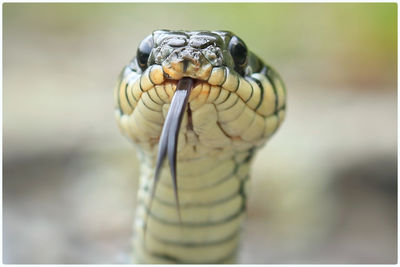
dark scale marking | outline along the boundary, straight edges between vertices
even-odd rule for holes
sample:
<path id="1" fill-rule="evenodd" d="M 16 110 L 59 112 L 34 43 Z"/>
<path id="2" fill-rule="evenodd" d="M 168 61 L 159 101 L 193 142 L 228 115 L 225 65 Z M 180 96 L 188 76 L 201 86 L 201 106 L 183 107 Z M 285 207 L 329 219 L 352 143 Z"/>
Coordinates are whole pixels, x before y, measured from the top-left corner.
<path id="1" fill-rule="evenodd" d="M 239 229 L 232 234 L 227 237 L 224 238 L 219 240 L 206 242 L 197 242 L 199 243 L 193 242 L 183 242 L 167 240 L 158 237 L 154 234 L 153 233 L 149 233 L 152 237 L 152 238 L 161 243 L 168 245 L 178 246 L 185 247 L 194 248 L 212 246 L 223 244 L 233 240 L 234 239 L 239 235 L 240 231 Z"/>
<path id="2" fill-rule="evenodd" d="M 154 87 L 156 85 L 155 82 L 152 81 L 151 76 L 152 75 L 150 75 L 152 70 L 154 66 L 155 65 L 151 65 L 148 72 L 148 77 L 150 81 L 153 85 Z"/>
<path id="3" fill-rule="evenodd" d="M 154 87 L 154 83 L 151 80 L 150 76 L 150 72 L 153 67 L 153 64 L 152 66 L 144 71 L 140 77 L 140 79 L 139 86 L 142 92 L 146 92 L 142 89 L 142 79 L 146 76 L 148 76 L 148 77 L 150 81 L 153 85 Z M 147 71 L 147 75 L 146 74 Z"/>
<path id="4" fill-rule="evenodd" d="M 282 86 L 284 93 L 285 96 L 286 94 L 286 88 L 284 84 L 282 79 L 281 79 L 279 74 L 271 67 L 269 66 L 265 66 L 267 75 L 265 76 L 270 77 L 270 78 L 273 82 L 276 87 L 275 80 L 279 80 Z"/>
<path id="5" fill-rule="evenodd" d="M 238 82 L 235 90 L 233 91 L 236 92 L 237 92 L 239 88 L 240 84 L 241 83 L 243 78 L 241 76 L 237 76 Z"/>
<path id="6" fill-rule="evenodd" d="M 144 90 L 142 88 L 142 80 L 144 75 L 142 74 L 140 77 L 139 83 L 139 87 L 142 92 L 143 94 L 144 92 Z"/>
<path id="7" fill-rule="evenodd" d="M 279 117 L 279 113 L 280 111 L 284 111 L 286 108 L 285 104 L 284 104 L 281 109 L 279 109 L 276 113 L 276 114 L 278 121 L 277 127 L 275 129 L 272 134 L 273 134 L 277 131 L 280 126 L 281 122 Z"/>
<path id="8" fill-rule="evenodd" d="M 227 138 L 231 139 L 231 136 L 227 133 L 225 131 L 221 125 L 222 124 L 218 121 L 217 120 L 217 125 L 221 131 Z M 215 107 L 215 104 L 214 105 Z"/>
<path id="9" fill-rule="evenodd" d="M 245 193 L 245 184 L 249 177 L 248 175 L 241 181 L 240 185 L 239 192 L 238 192 L 240 196 L 241 196 L 243 200 L 242 203 L 241 210 L 246 211 L 247 209 L 247 197 Z"/>
<path id="10" fill-rule="evenodd" d="M 132 87 L 131 86 L 132 90 L 130 90 L 131 95 L 136 102 L 140 101 L 138 100 L 140 99 L 137 99 L 133 93 L 133 87 L 134 83 L 138 82 L 137 81 L 137 77 L 133 82 Z"/>
<path id="11" fill-rule="evenodd" d="M 232 92 L 237 92 L 238 88 L 239 88 L 240 80 L 240 76 L 239 75 L 235 75 L 237 79 L 236 87 L 234 91 Z"/>
<path id="12" fill-rule="evenodd" d="M 287 105 L 283 105 L 280 109 L 276 110 L 271 116 L 276 116 L 277 120 L 277 125 L 272 133 L 269 134 L 269 136 L 271 136 L 275 134 L 278 129 L 280 125 L 280 122 L 279 115 L 278 115 L 280 111 L 285 110 L 286 106 Z"/>
<path id="13" fill-rule="evenodd" d="M 232 161 L 234 162 L 234 166 L 233 171 L 223 178 L 215 183 L 207 186 L 195 189 L 187 189 L 184 191 L 192 191 L 190 192 L 197 191 L 202 191 L 207 190 L 211 187 L 214 187 L 229 180 L 231 178 L 237 173 L 242 163 L 238 164 L 236 161 Z M 199 204 L 195 206 L 209 206 L 210 204 L 214 204 L 221 203 L 225 201 L 230 199 L 230 197 L 226 197 L 228 198 L 218 200 L 216 201 L 205 204 Z M 149 192 L 149 185 L 147 182 L 143 188 L 145 192 Z M 161 202 L 170 205 L 174 205 L 172 204 L 168 204 L 168 202 L 166 202 L 160 199 L 159 200 L 155 194 L 152 198 L 157 199 Z M 160 183 L 163 185 L 170 188 L 170 186 L 164 185 L 166 184 Z M 232 198 L 237 195 L 235 194 L 231 196 Z"/>
<path id="14" fill-rule="evenodd" d="M 237 96 L 237 97 L 233 104 L 228 107 L 227 107 L 222 110 L 218 110 L 218 112 L 220 112 L 231 108 L 239 101 L 240 97 L 235 94 L 231 93 L 229 93 L 228 96 L 225 101 L 220 104 L 218 105 L 220 105 L 225 102 L 231 97 Z"/>
<path id="15" fill-rule="evenodd" d="M 238 168 L 235 164 L 235 166 L 232 172 L 225 176 L 221 179 L 214 183 L 210 184 L 209 185 L 198 188 L 190 189 L 185 189 L 185 191 L 189 191 L 192 192 L 197 191 L 201 191 L 220 184 L 226 181 L 234 175 L 236 174 Z M 158 182 L 162 185 L 166 187 L 170 188 L 172 187 L 167 184 L 162 182 Z"/>
<path id="16" fill-rule="evenodd" d="M 265 65 L 260 73 L 264 75 L 268 80 L 271 84 L 275 95 L 275 105 L 274 112 L 276 112 L 278 108 L 279 98 L 277 91 L 276 85 L 273 78 L 270 76 L 272 76 L 274 72 L 266 65 Z"/>
<path id="17" fill-rule="evenodd" d="M 227 202 L 237 197 L 237 192 L 235 192 L 227 197 L 211 202 L 205 203 L 192 203 L 181 205 L 180 206 L 181 210 L 184 209 L 188 209 L 200 207 L 212 207 L 216 206 L 225 202 Z M 166 206 L 172 207 L 176 207 L 176 203 L 173 203 L 165 201 L 155 196 L 154 199 L 156 201 L 160 204 Z M 148 186 L 147 188 L 142 189 L 146 192 L 149 192 Z"/>
<path id="18" fill-rule="evenodd" d="M 224 79 L 220 85 L 221 86 L 225 83 L 227 78 L 229 74 L 229 69 L 227 68 L 223 68 L 224 72 Z"/>
<path id="19" fill-rule="evenodd" d="M 160 260 L 165 260 L 178 263 L 179 264 L 191 264 L 194 263 L 190 261 L 190 262 L 183 261 L 179 259 L 176 257 L 169 255 L 165 253 L 160 253 L 151 251 L 146 248 L 144 248 L 142 249 L 151 256 L 157 258 L 162 259 Z M 234 256 L 236 253 L 237 247 L 234 248 L 235 251 L 232 253 L 228 254 L 228 256 L 225 256 L 215 261 L 206 261 L 202 264 L 210 264 L 215 263 L 220 264 L 218 263 L 223 263 L 234 257 Z"/>
<path id="20" fill-rule="evenodd" d="M 163 100 L 163 97 L 162 99 L 158 93 L 158 91 L 154 86 L 155 93 L 159 98 L 163 104 L 167 103 Z"/>
<path id="21" fill-rule="evenodd" d="M 149 250 L 146 247 L 142 249 L 146 250 L 145 251 L 153 257 L 168 261 L 175 262 L 179 263 L 181 261 L 178 258 L 171 256 L 170 255 L 161 253 L 153 252 Z"/>
<path id="22" fill-rule="evenodd" d="M 191 228 L 200 228 L 204 227 L 215 226 L 227 223 L 239 217 L 245 210 L 243 207 L 243 202 L 241 207 L 233 214 L 226 217 L 220 220 L 211 222 L 197 223 L 190 223 L 181 221 L 177 222 L 168 221 L 156 215 L 152 212 L 151 211 L 144 201 L 139 201 L 138 203 L 142 205 L 146 212 L 146 218 L 150 217 L 162 224 L 169 225 L 184 227 Z"/>
<path id="23" fill-rule="evenodd" d="M 185 179 L 192 179 L 192 178 L 194 179 L 198 177 L 199 176 L 205 175 L 205 174 L 209 173 L 209 172 L 214 170 L 220 166 L 217 164 L 212 167 L 211 168 L 202 170 L 202 172 L 199 172 L 194 175 L 184 175 Z M 229 160 L 231 160 L 230 158 Z M 228 159 L 227 160 L 228 162 Z"/>
<path id="24" fill-rule="evenodd" d="M 241 165 L 237 163 L 233 160 L 235 159 L 233 157 L 232 159 L 234 163 L 234 168 L 232 172 L 220 180 L 219 180 L 215 183 L 211 184 L 207 186 L 195 189 L 185 189 L 185 191 L 192 191 L 190 192 L 197 191 L 203 191 L 209 189 L 210 187 L 214 187 L 221 184 L 221 183 L 225 182 L 236 174 L 237 174 L 238 170 L 240 166 Z M 160 182 L 160 184 L 166 187 L 171 188 L 171 187 L 167 185 Z"/>
<path id="25" fill-rule="evenodd" d="M 223 101 L 218 104 L 219 105 L 225 102 L 226 100 L 227 102 L 227 100 L 230 96 L 232 93 L 228 91 L 228 93 L 226 97 Z M 221 90 L 225 90 L 227 89 L 223 89 L 221 86 Z"/>
<path id="26" fill-rule="evenodd" d="M 254 89 L 251 83 L 246 80 L 246 78 L 249 79 L 251 78 L 249 76 L 245 78 L 246 82 L 248 82 L 248 83 L 250 86 L 252 90 L 251 91 L 250 97 L 244 102 L 246 103 L 252 98 Z"/>
<path id="27" fill-rule="evenodd" d="M 220 95 L 222 90 L 224 90 L 222 87 L 218 86 L 220 90 L 219 91 L 217 97 L 216 96 L 215 100 L 219 98 Z M 214 104 L 215 109 L 216 108 L 214 103 L 211 104 Z"/>
<path id="28" fill-rule="evenodd" d="M 119 75 L 118 80 L 118 85 L 116 89 L 117 91 L 118 105 L 118 109 L 119 109 L 121 114 L 126 114 L 122 111 L 121 104 L 120 91 L 122 86 L 124 82 L 124 77 L 128 75 L 132 72 L 130 68 L 129 67 L 125 67 L 121 72 Z M 125 93 L 128 103 L 131 108 L 133 108 L 126 94 L 126 88 L 128 83 L 125 83 Z"/>
<path id="29" fill-rule="evenodd" d="M 263 100 L 264 90 L 262 83 L 256 78 L 252 77 L 248 77 L 255 82 L 256 82 L 256 83 L 260 89 L 260 96 L 259 103 L 257 105 L 254 110 L 257 110 L 261 105 Z"/>
<path id="30" fill-rule="evenodd" d="M 127 101 L 129 105 L 133 110 L 134 108 L 129 99 L 127 90 L 128 88 L 129 82 L 130 81 L 126 82 L 124 87 L 125 95 Z"/>
<path id="31" fill-rule="evenodd" d="M 225 263 L 226 265 L 226 262 L 234 258 L 236 258 L 236 257 L 238 246 L 236 246 L 233 250 L 233 252 L 227 256 L 222 259 L 218 261 L 217 260 L 217 264 L 223 264 Z"/>
<path id="32" fill-rule="evenodd" d="M 208 77 L 204 80 L 207 81 L 210 79 L 212 73 L 212 69 L 209 73 Z M 213 64 L 206 58 L 206 61 L 211 65 Z"/>
<path id="33" fill-rule="evenodd" d="M 145 113 L 144 115 L 143 112 L 139 109 L 141 108 L 138 108 L 134 110 L 139 113 L 140 113 L 142 117 L 146 120 L 147 120 L 147 123 L 155 125 L 157 125 L 157 127 L 158 127 L 163 124 L 162 122 L 158 121 L 151 120 L 150 118 L 146 117 Z M 142 100 L 143 104 L 145 103 Z"/>
<path id="34" fill-rule="evenodd" d="M 255 153 L 256 148 L 255 150 L 255 148 L 250 148 L 252 149 L 249 149 L 248 153 L 249 153 L 245 159 L 243 160 L 242 164 L 250 162 Z"/>
<path id="35" fill-rule="evenodd" d="M 137 262 L 137 264 L 144 264 L 149 261 L 145 260 L 144 259 L 148 256 L 143 255 L 143 253 L 139 254 L 134 251 L 133 252 L 133 258 L 138 259 L 134 262 Z M 172 261 L 169 261 L 165 262 L 166 260 L 167 259 L 162 259 L 165 263 L 166 264 L 176 264 Z M 149 251 L 146 251 L 147 255 L 149 255 L 154 258 L 158 258 L 160 261 L 160 258 L 158 257 L 156 257 L 148 252 Z"/>
<path id="36" fill-rule="evenodd" d="M 159 105 L 163 105 L 161 104 L 160 104 L 152 98 L 151 94 L 150 94 L 148 90 L 147 93 L 149 97 L 151 100 L 152 101 L 156 104 Z M 153 86 L 154 91 L 156 91 L 156 90 Z"/>
<path id="37" fill-rule="evenodd" d="M 228 74 L 225 75 L 225 77 L 224 82 L 220 85 L 223 86 L 225 82 L 226 82 L 229 75 L 230 74 L 235 77 L 237 82 L 236 83 L 235 91 L 234 89 L 232 92 L 236 92 L 238 90 L 239 82 L 239 73 L 238 75 L 236 71 L 233 71 L 229 69 L 228 72 L 223 72 Z"/>
<path id="38" fill-rule="evenodd" d="M 278 109 L 272 114 L 277 115 L 278 115 L 279 112 L 286 109 L 286 105 L 285 104 L 279 109 Z"/>
<path id="39" fill-rule="evenodd" d="M 140 99 L 140 100 L 147 109 L 157 112 L 163 112 L 159 110 L 155 110 L 147 105 L 146 105 L 145 101 L 142 100 L 144 99 Z M 143 92 L 142 95 L 145 94 L 147 94 L 151 100 L 150 94 L 149 96 L 148 92 Z M 160 105 L 155 102 L 154 103 L 158 105 Z"/>

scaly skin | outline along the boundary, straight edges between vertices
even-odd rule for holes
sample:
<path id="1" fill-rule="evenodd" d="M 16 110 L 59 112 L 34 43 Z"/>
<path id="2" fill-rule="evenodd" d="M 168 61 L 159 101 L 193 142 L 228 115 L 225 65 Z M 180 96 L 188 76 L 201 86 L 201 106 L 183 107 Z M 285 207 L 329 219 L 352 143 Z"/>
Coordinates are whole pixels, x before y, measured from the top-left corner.
<path id="1" fill-rule="evenodd" d="M 234 262 L 239 240 L 240 229 L 245 215 L 246 200 L 250 165 L 255 152 L 274 134 L 285 116 L 285 103 L 286 93 L 282 82 L 278 74 L 249 51 L 245 63 L 239 66 L 231 54 L 229 43 L 234 34 L 227 32 L 180 32 L 156 31 L 143 42 L 151 42 L 151 52 L 144 66 L 137 63 L 138 59 L 134 58 L 121 74 L 115 94 L 116 117 L 122 133 L 137 145 L 141 162 L 140 188 L 138 194 L 138 204 L 134 228 L 134 251 L 135 261 L 139 263 L 225 263 Z M 177 182 L 179 201 L 178 209 L 171 175 L 166 164 L 163 168 L 156 189 L 154 179 L 158 146 L 161 133 L 168 110 L 176 89 L 177 81 L 184 77 L 192 77 L 194 82 L 179 132 L 177 151 Z M 153 190 L 155 196 L 151 202 Z"/>

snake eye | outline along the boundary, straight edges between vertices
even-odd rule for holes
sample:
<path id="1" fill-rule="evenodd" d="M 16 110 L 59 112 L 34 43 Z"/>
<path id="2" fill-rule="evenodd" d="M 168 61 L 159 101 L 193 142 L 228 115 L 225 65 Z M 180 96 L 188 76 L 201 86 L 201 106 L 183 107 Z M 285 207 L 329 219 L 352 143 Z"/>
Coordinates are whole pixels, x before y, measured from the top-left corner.
<path id="1" fill-rule="evenodd" d="M 247 48 L 244 42 L 239 38 L 235 36 L 233 37 L 232 37 L 229 43 L 228 48 L 236 66 L 237 67 L 245 67 L 243 66 L 246 62 L 247 58 Z"/>
<path id="2" fill-rule="evenodd" d="M 152 50 L 154 43 L 153 44 L 153 39 L 151 35 L 150 35 L 144 39 L 140 44 L 137 51 L 137 61 L 139 66 L 142 70 L 143 72 L 147 67 L 148 59 Z"/>

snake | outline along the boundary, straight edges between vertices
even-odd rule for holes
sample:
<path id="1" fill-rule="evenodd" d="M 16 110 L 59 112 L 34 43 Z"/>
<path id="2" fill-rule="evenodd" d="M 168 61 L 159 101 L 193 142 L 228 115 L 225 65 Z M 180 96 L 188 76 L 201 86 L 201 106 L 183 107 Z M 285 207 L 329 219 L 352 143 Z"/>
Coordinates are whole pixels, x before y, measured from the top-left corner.
<path id="1" fill-rule="evenodd" d="M 237 261 L 241 235 L 245 222 L 251 164 L 257 151 L 274 135 L 285 117 L 286 105 L 286 89 L 278 72 L 255 55 L 239 37 L 229 31 L 185 31 L 155 30 L 140 42 L 134 58 L 123 68 L 114 91 L 115 116 L 121 133 L 135 145 L 140 165 L 140 174 L 132 239 L 133 247 L 132 260 L 136 263 L 203 263 L 233 263 Z"/>

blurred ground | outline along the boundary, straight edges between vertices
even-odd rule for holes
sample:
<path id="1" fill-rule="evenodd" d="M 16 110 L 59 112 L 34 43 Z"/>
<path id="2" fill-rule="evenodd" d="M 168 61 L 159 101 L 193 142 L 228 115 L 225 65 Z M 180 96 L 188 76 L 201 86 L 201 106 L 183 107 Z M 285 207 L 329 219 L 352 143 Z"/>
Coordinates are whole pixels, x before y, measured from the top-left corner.
<path id="1" fill-rule="evenodd" d="M 121 68 L 134 56 L 138 42 L 154 29 L 229 29 L 239 35 L 249 47 L 277 69 L 284 78 L 288 91 L 288 111 L 286 121 L 277 134 L 258 155 L 254 164 L 252 193 L 248 205 L 248 219 L 244 231 L 240 262 L 245 263 L 396 263 L 397 258 L 397 10 L 396 4 L 3 4 L 3 263 L 122 263 L 128 261 L 137 183 L 138 163 L 133 146 L 119 134 L 113 115 L 112 89 Z"/>

